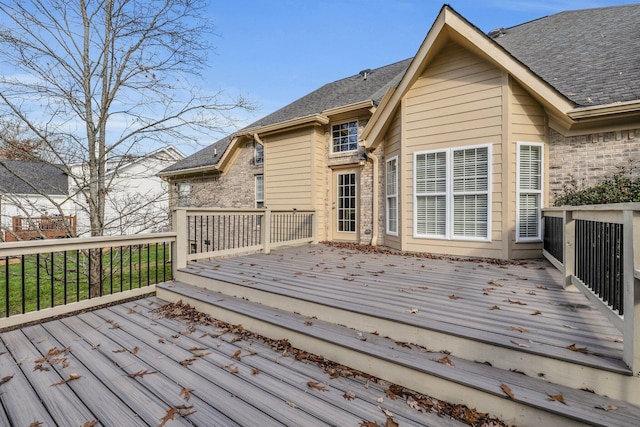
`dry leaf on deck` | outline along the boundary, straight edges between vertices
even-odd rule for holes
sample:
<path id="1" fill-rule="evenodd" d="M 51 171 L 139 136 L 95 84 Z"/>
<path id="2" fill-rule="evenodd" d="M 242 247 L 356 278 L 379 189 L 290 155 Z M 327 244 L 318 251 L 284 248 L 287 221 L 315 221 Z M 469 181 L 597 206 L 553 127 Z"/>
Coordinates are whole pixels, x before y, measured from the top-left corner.
<path id="1" fill-rule="evenodd" d="M 256 368 L 252 368 L 252 374 L 255 375 L 259 374 L 261 372 Z"/>
<path id="2" fill-rule="evenodd" d="M 495 305 L 491 308 L 489 309 L 491 310 L 500 310 L 500 307 L 496 305 Z"/>
<path id="3" fill-rule="evenodd" d="M 178 412 L 179 411 L 175 408 L 169 408 L 166 412 L 165 416 L 161 419 L 161 423 L 157 427 L 162 427 L 168 422 L 174 419 L 174 417 Z"/>
<path id="4" fill-rule="evenodd" d="M 529 332 L 529 330 L 523 327 L 516 327 L 512 326 L 508 329 L 511 330 L 523 333 L 525 332 Z"/>
<path id="5" fill-rule="evenodd" d="M 549 398 L 546 400 L 553 401 L 557 401 L 561 403 L 566 405 L 564 398 L 561 393 L 556 395 L 549 395 Z"/>
<path id="6" fill-rule="evenodd" d="M 455 300 L 463 298 L 454 294 L 453 294 L 449 296 L 449 299 Z"/>
<path id="7" fill-rule="evenodd" d="M 455 367 L 455 364 L 446 356 L 436 361 L 438 362 L 438 363 L 453 367 Z"/>
<path id="8" fill-rule="evenodd" d="M 510 304 L 521 305 L 527 305 L 527 304 L 517 300 L 513 300 L 509 299 L 507 300 Z"/>
<path id="9" fill-rule="evenodd" d="M 240 349 L 236 351 L 235 352 L 232 357 L 232 359 L 237 359 L 235 360 L 241 361 L 241 357 L 240 356 L 242 351 Z"/>
<path id="10" fill-rule="evenodd" d="M 237 366 L 229 365 L 225 365 L 224 368 L 226 370 L 230 373 L 235 374 L 239 373 L 239 369 Z"/>
<path id="11" fill-rule="evenodd" d="M 309 381 L 307 384 L 309 388 L 312 388 L 321 391 L 327 391 L 326 387 L 322 386 L 315 382 Z"/>
<path id="12" fill-rule="evenodd" d="M 35 421 L 33 422 L 28 426 L 31 427 L 40 427 L 44 424 L 43 423 L 39 421 Z"/>
<path id="13" fill-rule="evenodd" d="M 288 401 L 285 402 L 291 407 L 295 409 L 299 408 L 298 407 L 295 403 Z"/>
<path id="14" fill-rule="evenodd" d="M 182 388 L 182 389 L 179 394 L 180 395 L 186 400 L 184 401 L 189 401 L 190 397 L 190 393 L 195 390 L 194 389 L 188 388 Z"/>
<path id="15" fill-rule="evenodd" d="M 536 310 L 535 312 L 530 315 L 540 315 L 543 313 L 539 310 Z"/>
<path id="16" fill-rule="evenodd" d="M 4 384 L 11 380 L 13 377 L 13 375 L 3 377 L 0 381 L 0 385 Z"/>
<path id="17" fill-rule="evenodd" d="M 530 345 L 525 344 L 514 340 L 511 340 L 511 344 L 512 343 L 520 347 L 526 348 L 530 348 Z"/>
<path id="18" fill-rule="evenodd" d="M 77 379 L 81 378 L 81 376 L 77 374 L 71 374 L 68 379 L 64 380 L 61 381 L 57 383 L 51 384 L 51 387 L 53 387 L 65 384 L 71 381 L 77 380 Z"/>
<path id="19" fill-rule="evenodd" d="M 578 352 L 586 354 L 588 353 L 588 351 L 587 347 L 577 347 L 575 343 L 571 345 L 566 347 L 568 349 L 575 352 Z"/>
<path id="20" fill-rule="evenodd" d="M 343 398 L 349 401 L 354 400 L 356 396 L 354 392 L 350 390 L 343 394 Z"/>
<path id="21" fill-rule="evenodd" d="M 396 421 L 391 418 L 393 417 L 387 417 L 386 424 L 385 422 L 385 427 L 399 427 L 399 425 Z"/>
<path id="22" fill-rule="evenodd" d="M 83 427 L 93 427 L 97 425 L 98 425 L 99 421 L 97 420 L 91 420 L 93 421 L 88 421 L 83 424 Z"/>
<path id="23" fill-rule="evenodd" d="M 134 378 L 138 377 L 142 378 L 146 375 L 153 374 L 157 373 L 159 371 L 149 371 L 145 369 L 137 372 L 128 374 L 128 375 L 130 378 Z"/>
<path id="24" fill-rule="evenodd" d="M 596 409 L 600 409 L 606 411 L 618 410 L 618 407 L 614 405 L 606 405 L 602 404 L 602 405 L 595 406 Z"/>
<path id="25" fill-rule="evenodd" d="M 418 313 L 418 309 L 417 308 L 413 308 L 408 311 L 412 314 L 414 314 Z"/>
<path id="26" fill-rule="evenodd" d="M 133 348 L 132 353 L 133 355 L 137 355 L 137 354 L 139 350 L 139 346 L 138 348 L 137 346 Z"/>
<path id="27" fill-rule="evenodd" d="M 501 389 L 513 400 L 515 400 L 515 397 L 511 389 L 505 384 L 501 384 Z"/>

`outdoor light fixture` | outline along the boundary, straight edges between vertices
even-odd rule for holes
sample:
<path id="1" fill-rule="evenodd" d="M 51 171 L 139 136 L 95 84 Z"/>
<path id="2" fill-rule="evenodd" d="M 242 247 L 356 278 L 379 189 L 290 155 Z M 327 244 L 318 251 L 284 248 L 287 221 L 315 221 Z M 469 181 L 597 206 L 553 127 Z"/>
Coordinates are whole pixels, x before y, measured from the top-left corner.
<path id="1" fill-rule="evenodd" d="M 366 152 L 364 152 L 360 154 L 359 161 L 359 165 L 362 169 L 364 167 L 368 159 L 367 158 Z"/>

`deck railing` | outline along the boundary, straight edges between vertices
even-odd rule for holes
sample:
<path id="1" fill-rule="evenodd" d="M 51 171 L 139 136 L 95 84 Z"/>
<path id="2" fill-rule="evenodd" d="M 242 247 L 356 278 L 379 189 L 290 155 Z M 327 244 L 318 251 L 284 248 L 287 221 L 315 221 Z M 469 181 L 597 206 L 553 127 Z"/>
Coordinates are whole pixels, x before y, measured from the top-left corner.
<path id="1" fill-rule="evenodd" d="M 28 321 L 82 309 L 155 291 L 153 285 L 172 278 L 170 247 L 175 238 L 175 233 L 154 234 L 26 241 L 0 244 L 0 317 L 6 318 L 0 321 L 0 327 L 7 327 Z"/>
<path id="2" fill-rule="evenodd" d="M 273 247 L 312 242 L 317 242 L 317 216 L 314 210 L 297 210 L 243 209 L 177 208 L 173 212 L 172 221 L 173 229 L 177 234 L 174 251 L 174 269 L 186 266 L 187 262 L 211 257 L 232 255 L 261 250 L 268 254 Z"/>
<path id="3" fill-rule="evenodd" d="M 544 226 L 544 256 L 558 268 L 565 276 L 565 287 L 574 286 L 580 290 L 605 313 L 614 325 L 624 334 L 624 360 L 633 370 L 635 374 L 640 373 L 640 203 L 547 208 L 543 210 Z"/>

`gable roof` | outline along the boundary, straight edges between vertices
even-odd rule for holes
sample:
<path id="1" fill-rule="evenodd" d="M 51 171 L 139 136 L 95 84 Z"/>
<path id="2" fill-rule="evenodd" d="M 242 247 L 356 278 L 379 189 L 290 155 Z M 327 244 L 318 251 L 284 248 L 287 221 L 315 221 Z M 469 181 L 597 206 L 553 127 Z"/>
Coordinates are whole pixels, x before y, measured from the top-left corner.
<path id="1" fill-rule="evenodd" d="M 493 39 L 537 75 L 578 106 L 603 105 L 613 103 L 640 100 L 640 60 L 638 54 L 640 50 L 640 4 L 563 12 L 506 29 L 497 30 Z"/>
<path id="2" fill-rule="evenodd" d="M 11 160 L 2 159 L 0 162 L 0 194 L 5 194 L 36 195 L 40 194 L 51 195 L 68 195 L 68 180 L 67 175 L 60 166 L 54 165 L 44 162 L 38 162 Z"/>
<path id="3" fill-rule="evenodd" d="M 182 171 L 186 173 L 211 169 L 223 158 L 223 152 L 233 146 L 234 136 L 255 134 L 266 128 L 271 130 L 278 124 L 299 124 L 296 119 L 306 118 L 307 122 L 331 110 L 368 101 L 378 107 L 362 134 L 369 148 L 377 144 L 403 94 L 441 47 L 438 43 L 443 39 L 452 40 L 476 51 L 503 67 L 542 103 L 554 122 L 569 129 L 574 119 L 640 111 L 640 65 L 636 52 L 640 52 L 640 4 L 563 12 L 509 28 L 491 32 L 491 37 L 485 34 L 445 3 L 415 57 L 382 67 L 364 72 L 328 84 L 253 123 L 235 134 L 223 139 L 161 171 L 159 175 L 174 175 Z M 210 155 L 217 149 L 217 156 Z"/>

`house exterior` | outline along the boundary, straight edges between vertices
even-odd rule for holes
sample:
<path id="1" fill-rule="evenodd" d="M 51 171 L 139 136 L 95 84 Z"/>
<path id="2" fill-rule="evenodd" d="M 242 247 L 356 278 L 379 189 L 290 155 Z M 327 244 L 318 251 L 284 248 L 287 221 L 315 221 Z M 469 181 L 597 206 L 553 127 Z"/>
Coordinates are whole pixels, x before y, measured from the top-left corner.
<path id="1" fill-rule="evenodd" d="M 68 199 L 68 177 L 61 166 L 42 162 L 11 160 L 1 159 L 0 164 L 0 235 L 3 241 L 7 238 L 12 239 L 7 234 L 11 234 L 13 228 L 13 217 L 39 217 L 43 216 L 60 217 L 70 214 L 69 210 L 57 208 L 65 205 Z"/>
<path id="2" fill-rule="evenodd" d="M 171 183 L 171 206 L 202 206 L 232 208 L 313 209 L 318 213 L 319 240 L 337 240 L 384 245 L 394 249 L 452 255 L 515 259 L 541 256 L 542 236 L 540 209 L 551 204 L 556 193 L 573 178 L 591 185 L 620 166 L 640 161 L 640 70 L 637 57 L 640 47 L 640 4 L 565 12 L 485 34 L 450 7 L 444 5 L 414 57 L 330 83 L 159 173 Z"/>
<path id="3" fill-rule="evenodd" d="M 165 231 L 168 229 L 169 207 L 166 183 L 157 176 L 157 172 L 186 157 L 179 150 L 172 146 L 167 146 L 141 156 L 118 157 L 110 159 L 106 166 L 107 171 L 106 178 L 108 189 L 105 206 L 105 235 L 118 235 Z M 68 184 L 71 201 L 68 210 L 77 217 L 77 228 L 79 237 L 90 235 L 90 223 L 87 206 L 82 194 L 77 192 L 79 187 L 88 184 L 88 173 L 86 164 L 73 164 L 70 168 L 69 180 Z"/>

